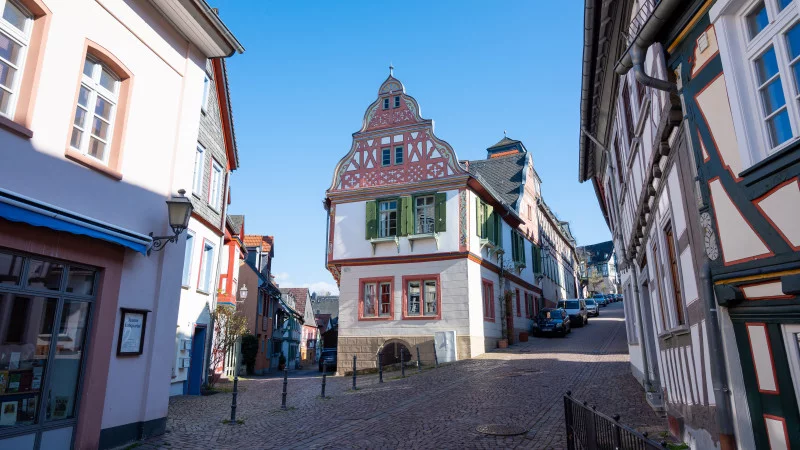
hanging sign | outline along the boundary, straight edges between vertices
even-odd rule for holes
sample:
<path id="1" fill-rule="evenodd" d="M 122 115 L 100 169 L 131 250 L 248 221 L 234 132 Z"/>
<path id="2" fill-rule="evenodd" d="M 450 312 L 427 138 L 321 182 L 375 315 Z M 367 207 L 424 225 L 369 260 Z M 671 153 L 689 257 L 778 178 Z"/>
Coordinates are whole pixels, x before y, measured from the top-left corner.
<path id="1" fill-rule="evenodd" d="M 119 356 L 141 355 L 143 353 L 144 337 L 146 326 L 146 318 L 149 311 L 125 308 L 121 308 L 121 314 L 117 354 Z"/>

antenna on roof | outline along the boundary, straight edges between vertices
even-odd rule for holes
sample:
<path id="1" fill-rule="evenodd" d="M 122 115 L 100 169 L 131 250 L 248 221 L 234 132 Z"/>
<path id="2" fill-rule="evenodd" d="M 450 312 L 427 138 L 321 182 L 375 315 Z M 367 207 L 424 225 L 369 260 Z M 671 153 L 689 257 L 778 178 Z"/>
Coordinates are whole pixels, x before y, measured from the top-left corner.
<path id="1" fill-rule="evenodd" d="M 507 138 L 507 132 L 508 131 L 504 130 L 504 138 Z"/>
<path id="2" fill-rule="evenodd" d="M 390 67 L 389 65 L 390 72 L 390 76 L 393 76 L 393 70 L 394 68 L 391 62 L 390 63 Z"/>

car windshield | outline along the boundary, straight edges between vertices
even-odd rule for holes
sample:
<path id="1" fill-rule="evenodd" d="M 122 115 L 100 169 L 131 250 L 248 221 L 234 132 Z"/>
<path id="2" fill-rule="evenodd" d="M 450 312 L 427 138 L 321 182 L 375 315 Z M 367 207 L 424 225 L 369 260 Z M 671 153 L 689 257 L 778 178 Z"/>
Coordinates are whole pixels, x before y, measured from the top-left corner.
<path id="1" fill-rule="evenodd" d="M 326 357 L 334 357 L 336 356 L 336 352 L 322 352 L 321 356 Z"/>
<path id="2" fill-rule="evenodd" d="M 588 300 L 585 300 L 586 305 L 591 306 L 597 305 L 596 304 L 595 300 L 591 299 L 586 299 Z"/>
<path id="3" fill-rule="evenodd" d="M 566 309 L 579 309 L 579 301 L 566 301 Z"/>
<path id="4" fill-rule="evenodd" d="M 557 310 L 543 310 L 539 312 L 539 318 L 542 319 L 560 318 L 560 315 Z"/>

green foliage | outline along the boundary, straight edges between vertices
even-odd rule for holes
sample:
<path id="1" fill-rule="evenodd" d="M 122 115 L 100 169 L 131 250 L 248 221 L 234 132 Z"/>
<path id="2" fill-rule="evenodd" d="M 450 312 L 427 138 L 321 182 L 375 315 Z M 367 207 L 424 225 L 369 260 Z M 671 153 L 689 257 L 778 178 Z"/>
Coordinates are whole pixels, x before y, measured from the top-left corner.
<path id="1" fill-rule="evenodd" d="M 256 336 L 249 334 L 245 334 L 241 339 L 241 350 L 243 361 L 246 366 L 247 374 L 251 376 L 254 372 L 254 367 L 259 344 Z"/>

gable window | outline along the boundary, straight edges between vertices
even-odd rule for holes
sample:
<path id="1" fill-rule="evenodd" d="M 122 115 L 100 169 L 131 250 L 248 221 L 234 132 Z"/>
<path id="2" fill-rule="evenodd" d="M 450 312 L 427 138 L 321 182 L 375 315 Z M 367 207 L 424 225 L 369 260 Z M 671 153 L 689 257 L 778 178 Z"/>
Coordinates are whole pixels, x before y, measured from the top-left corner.
<path id="1" fill-rule="evenodd" d="M 27 49 L 30 44 L 30 37 L 33 16 L 23 7 L 14 1 L 0 0 L 0 10 L 2 10 L 2 17 L 0 17 L 0 115 L 13 119 L 16 98 L 20 91 L 21 76 Z"/>
<path id="2" fill-rule="evenodd" d="M 187 230 L 186 236 L 185 251 L 183 269 L 182 284 L 184 287 L 188 287 L 190 283 L 191 266 L 192 262 L 193 255 L 194 237 L 194 233 Z"/>
<path id="3" fill-rule="evenodd" d="M 394 99 L 394 108 L 399 108 L 400 106 L 400 98 L 399 96 L 395 96 Z"/>
<path id="4" fill-rule="evenodd" d="M 382 166 L 387 166 L 391 165 L 391 149 L 389 148 L 385 148 L 383 149 L 382 150 Z"/>
<path id="5" fill-rule="evenodd" d="M 203 146 L 198 143 L 196 149 L 194 165 L 193 181 L 192 190 L 195 195 L 199 195 L 202 190 L 203 177 L 205 164 L 205 150 Z"/>
<path id="6" fill-rule="evenodd" d="M 209 204 L 214 210 L 219 211 L 221 206 L 223 182 L 223 173 L 222 168 L 216 161 L 212 159 L 211 176 L 210 183 Z"/>
<path id="7" fill-rule="evenodd" d="M 201 257 L 201 262 L 198 283 L 198 290 L 205 293 L 209 293 L 211 288 L 211 281 L 213 277 L 213 271 L 215 259 L 214 260 L 215 247 L 211 242 L 204 240 L 203 247 L 203 251 Z"/>
<path id="8" fill-rule="evenodd" d="M 389 102 L 390 102 L 389 98 L 385 98 L 383 101 L 383 109 L 389 109 Z"/>
<path id="9" fill-rule="evenodd" d="M 398 203 L 396 199 L 385 201 L 379 202 L 379 218 L 378 223 L 379 233 L 379 237 L 392 237 L 397 235 L 397 218 L 398 214 L 397 205 Z"/>
<path id="10" fill-rule="evenodd" d="M 380 319 L 393 319 L 393 278 L 389 277 L 387 278 L 373 278 L 360 280 L 360 293 L 359 320 Z"/>
<path id="11" fill-rule="evenodd" d="M 203 94 L 201 106 L 201 112 L 206 113 L 208 108 L 208 104 L 210 93 L 211 84 L 211 80 L 207 72 L 204 76 Z"/>
<path id="12" fill-rule="evenodd" d="M 490 280 L 483 279 L 482 282 L 483 312 L 485 322 L 488 321 L 495 322 L 495 310 L 494 301 L 493 284 Z"/>
<path id="13" fill-rule="evenodd" d="M 70 142 L 71 147 L 104 163 L 108 162 L 109 148 L 113 133 L 114 117 L 118 100 L 119 77 L 111 71 L 109 67 L 88 54 L 84 62 L 81 84 L 78 96 Z"/>
<path id="14" fill-rule="evenodd" d="M 395 164 L 402 164 L 403 162 L 403 154 L 404 154 L 402 145 L 400 146 L 395 148 Z"/>
<path id="15" fill-rule="evenodd" d="M 428 234 L 434 232 L 435 223 L 434 196 L 432 195 L 416 197 L 414 198 L 415 208 L 414 212 L 415 216 L 415 228 L 414 230 L 416 234 Z"/>
<path id="16" fill-rule="evenodd" d="M 440 314 L 439 275 L 418 275 L 414 276 L 403 277 L 404 289 L 405 307 L 403 310 L 403 316 L 405 319 L 412 318 L 440 318 Z"/>

